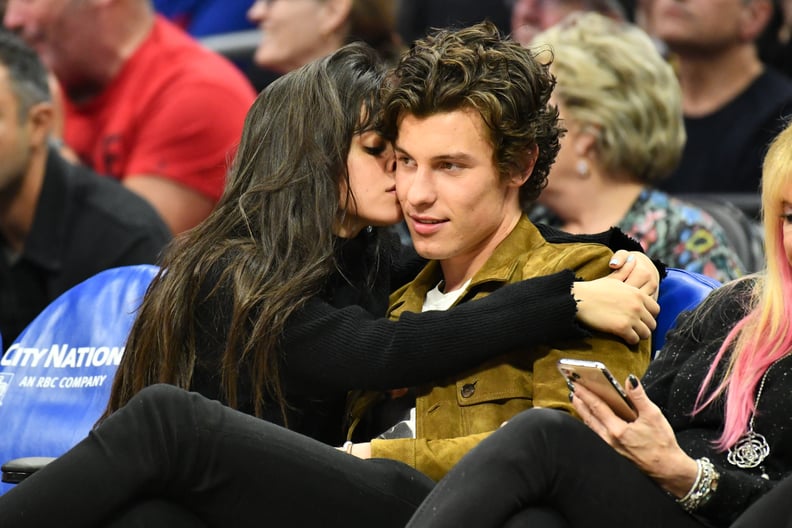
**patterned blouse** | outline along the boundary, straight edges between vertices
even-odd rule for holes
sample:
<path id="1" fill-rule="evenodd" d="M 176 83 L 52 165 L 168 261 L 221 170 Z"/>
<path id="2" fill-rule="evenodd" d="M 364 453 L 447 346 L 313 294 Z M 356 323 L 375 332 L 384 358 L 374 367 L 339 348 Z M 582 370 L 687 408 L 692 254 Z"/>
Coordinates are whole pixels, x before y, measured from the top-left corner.
<path id="1" fill-rule="evenodd" d="M 658 259 L 670 267 L 680 268 L 706 275 L 723 282 L 742 276 L 745 268 L 729 242 L 723 229 L 709 214 L 697 207 L 658 190 L 645 188 L 619 223 L 617 227 L 640 243 L 650 258 Z M 529 213 L 530 219 L 536 223 L 543 223 L 558 227 L 562 225 L 561 220 L 545 207 L 537 205 Z"/>

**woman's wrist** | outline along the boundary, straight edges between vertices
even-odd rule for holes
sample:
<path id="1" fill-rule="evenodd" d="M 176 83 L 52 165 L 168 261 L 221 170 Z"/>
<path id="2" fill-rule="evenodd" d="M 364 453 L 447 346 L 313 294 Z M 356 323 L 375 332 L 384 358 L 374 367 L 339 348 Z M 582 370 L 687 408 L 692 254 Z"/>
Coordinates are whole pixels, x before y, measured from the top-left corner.
<path id="1" fill-rule="evenodd" d="M 663 489 L 677 499 L 684 497 L 691 489 L 700 475 L 700 466 L 698 461 L 684 454 L 676 463 L 667 464 L 665 468 L 673 468 L 673 472 L 668 472 L 662 475 L 657 475 L 654 477 Z"/>
<path id="2" fill-rule="evenodd" d="M 363 459 L 367 459 L 371 458 L 371 444 L 367 442 L 363 443 L 358 443 L 356 444 L 350 441 L 346 441 L 342 446 L 337 448 L 338 449 L 346 453 L 357 457 Z"/>
<path id="3" fill-rule="evenodd" d="M 709 501 L 717 489 L 720 476 L 717 470 L 707 457 L 703 457 L 696 460 L 697 466 L 697 476 L 691 487 L 685 495 L 677 499 L 677 503 L 688 512 L 694 512 Z"/>

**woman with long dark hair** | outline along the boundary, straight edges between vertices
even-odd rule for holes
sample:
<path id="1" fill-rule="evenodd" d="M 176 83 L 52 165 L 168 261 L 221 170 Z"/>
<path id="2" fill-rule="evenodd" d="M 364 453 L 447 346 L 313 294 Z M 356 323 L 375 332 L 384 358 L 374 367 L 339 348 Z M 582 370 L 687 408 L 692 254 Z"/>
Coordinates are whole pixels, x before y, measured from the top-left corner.
<path id="1" fill-rule="evenodd" d="M 502 287 L 489 295 L 442 312 L 405 313 L 397 323 L 382 318 L 390 285 L 389 245 L 378 228 L 399 220 L 387 146 L 372 126 L 384 73 L 370 49 L 355 43 L 322 60 L 283 76 L 266 90 L 251 111 L 226 195 L 205 223 L 176 242 L 144 302 L 116 382 L 111 409 L 118 407 L 77 446 L 0 498 L 0 526 L 48 526 L 56 516 L 61 526 L 130 525 L 140 521 L 146 526 L 402 526 L 434 483 L 414 467 L 396 460 L 359 458 L 327 444 L 339 444 L 346 392 L 351 388 L 388 389 L 411 386 L 450 374 L 504 351 L 551 339 L 566 340 L 587 332 L 574 318 L 621 330 L 628 341 L 647 336 L 655 304 L 640 291 L 613 279 L 589 283 L 574 282 L 573 271 Z M 158 381 L 195 389 L 294 430 L 232 410 L 218 402 Z M 650 291 L 656 278 L 648 273 L 637 279 Z M 48 497 L 47 509 L 36 506 L 38 497 Z"/>
<path id="2" fill-rule="evenodd" d="M 657 305 L 646 295 L 614 280 L 573 283 L 572 274 L 560 274 L 510 286 L 487 299 L 444 312 L 408 314 L 397 323 L 384 318 L 389 291 L 407 280 L 419 267 L 392 270 L 396 246 L 382 228 L 402 219 L 389 169 L 390 149 L 374 128 L 385 70 L 374 52 L 363 44 L 351 44 L 325 59 L 309 64 L 266 89 L 251 108 L 224 196 L 208 219 L 175 241 L 162 262 L 162 270 L 149 289 L 133 327 L 115 380 L 106 415 L 121 407 L 144 386 L 164 382 L 195 391 L 239 409 L 336 445 L 343 442 L 341 420 L 348 389 L 384 390 L 415 385 L 457 372 L 521 345 L 583 335 L 587 331 L 575 321 L 575 315 L 587 325 L 616 333 L 633 342 L 648 335 Z M 651 292 L 653 275 L 639 269 L 634 280 Z"/>

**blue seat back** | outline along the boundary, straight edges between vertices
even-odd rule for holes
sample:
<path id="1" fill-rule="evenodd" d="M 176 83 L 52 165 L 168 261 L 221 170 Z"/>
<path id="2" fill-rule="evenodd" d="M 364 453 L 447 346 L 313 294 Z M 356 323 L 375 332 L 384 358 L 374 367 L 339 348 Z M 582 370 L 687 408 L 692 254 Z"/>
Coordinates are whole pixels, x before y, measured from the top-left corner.
<path id="1" fill-rule="evenodd" d="M 55 300 L 37 316 L 11 345 L 0 361 L 0 462 L 27 456 L 59 456 L 85 437 L 105 408 L 115 373 L 121 359 L 128 334 L 145 291 L 159 269 L 152 265 L 135 265 L 106 270 L 73 287 Z M 12 485 L 1 483 L 0 493 L 4 493 Z"/>
<path id="2" fill-rule="evenodd" d="M 666 277 L 660 282 L 658 302 L 660 306 L 660 313 L 657 319 L 657 326 L 653 334 L 653 349 L 655 357 L 664 344 L 666 334 L 674 327 L 678 316 L 681 312 L 695 308 L 710 292 L 722 284 L 716 279 L 697 273 L 675 268 L 668 268 Z"/>

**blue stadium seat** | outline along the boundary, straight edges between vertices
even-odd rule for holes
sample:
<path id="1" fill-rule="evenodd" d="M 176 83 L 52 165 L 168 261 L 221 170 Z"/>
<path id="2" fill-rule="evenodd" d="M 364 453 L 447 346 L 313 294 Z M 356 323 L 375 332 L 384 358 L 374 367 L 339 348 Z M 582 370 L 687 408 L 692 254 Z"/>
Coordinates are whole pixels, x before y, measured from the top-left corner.
<path id="1" fill-rule="evenodd" d="M 668 268 L 666 277 L 660 282 L 658 302 L 660 306 L 660 313 L 657 319 L 657 326 L 652 335 L 654 357 L 664 344 L 666 334 L 674 327 L 677 317 L 681 312 L 695 308 L 710 292 L 722 284 L 716 279 L 700 274 L 677 268 Z"/>
<path id="2" fill-rule="evenodd" d="M 58 457 L 85 437 L 105 408 L 115 373 L 122 356 L 128 334 L 143 295 L 159 268 L 152 265 L 135 265 L 106 270 L 73 287 L 55 300 L 30 324 L 10 346 L 0 361 L 0 461 L 4 462 L 22 457 Z M 11 484 L 1 483 L 0 494 L 8 490 Z"/>

